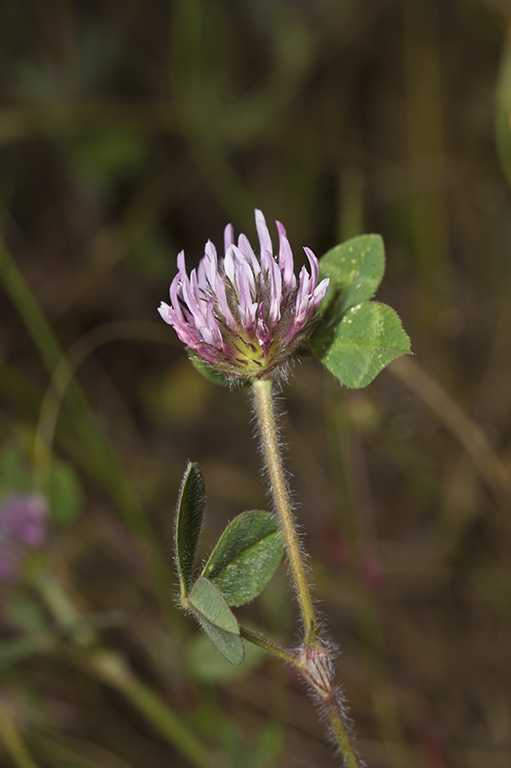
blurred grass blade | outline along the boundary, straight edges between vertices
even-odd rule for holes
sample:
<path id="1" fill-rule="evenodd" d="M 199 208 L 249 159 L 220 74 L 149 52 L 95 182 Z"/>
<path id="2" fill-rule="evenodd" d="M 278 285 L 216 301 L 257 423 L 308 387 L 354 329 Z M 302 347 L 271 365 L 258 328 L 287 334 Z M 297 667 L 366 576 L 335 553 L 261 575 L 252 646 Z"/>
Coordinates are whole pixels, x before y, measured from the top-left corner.
<path id="1" fill-rule="evenodd" d="M 180 489 L 177 507 L 177 515 L 175 533 L 175 545 L 181 592 L 181 597 L 186 596 L 191 584 L 195 552 L 202 524 L 205 504 L 205 487 L 203 477 L 199 465 L 195 463 L 189 462 L 185 471 Z"/>
<path id="2" fill-rule="evenodd" d="M 107 649 L 98 649 L 89 659 L 89 667 L 98 679 L 123 694 L 136 710 L 145 717 L 157 732 L 183 756 L 188 763 L 196 768 L 219 768 L 219 763 L 211 749 L 202 743 L 182 715 L 178 714 L 149 687 L 136 676 L 121 655 Z"/>
<path id="3" fill-rule="evenodd" d="M 39 352 L 48 372 L 51 376 L 58 366 L 62 369 L 64 385 L 60 396 L 66 396 L 66 405 L 72 417 L 77 436 L 93 464 L 94 472 L 108 489 L 140 547 L 155 590 L 166 613 L 173 609 L 169 586 L 172 581 L 172 574 L 163 555 L 159 542 L 146 517 L 145 512 L 84 395 L 68 368 L 65 356 L 50 326 L 35 297 L 4 243 L 0 239 L 0 279 L 23 320 Z"/>
<path id="4" fill-rule="evenodd" d="M 60 529 L 68 527 L 75 523 L 80 514 L 84 501 L 82 486 L 79 477 L 71 465 L 53 456 L 50 466 L 46 467 L 45 485 L 48 489 L 50 513 L 53 524 Z"/>
<path id="5" fill-rule="evenodd" d="M 205 633 L 200 633 L 188 640 L 186 649 L 187 669 L 194 680 L 207 685 L 216 685 L 240 679 L 264 663 L 266 656 L 265 650 L 252 643 L 245 644 L 245 655 L 242 668 L 238 665 L 234 665 L 228 662 L 226 658 L 218 652 Z M 242 630 L 240 626 L 240 635 Z"/>
<path id="6" fill-rule="evenodd" d="M 472 461 L 480 474 L 507 512 L 511 495 L 511 477 L 508 467 L 496 451 L 479 425 L 467 415 L 452 396 L 444 388 L 438 380 L 425 371 L 415 359 L 408 358 L 399 361 L 392 369 L 392 374 L 398 378 L 425 403 L 458 441 Z"/>
<path id="7" fill-rule="evenodd" d="M 511 184 L 511 28 L 509 28 L 507 37 L 504 42 L 501 59 L 498 81 L 496 90 L 495 121 L 496 142 L 499 159 L 503 170 L 510 184 Z"/>
<path id="8" fill-rule="evenodd" d="M 265 511 L 252 510 L 242 513 L 231 522 L 222 535 L 205 566 L 202 575 L 210 580 L 219 588 L 229 605 L 236 606 L 249 602 L 260 594 L 272 577 L 281 560 L 284 549 L 284 542 L 278 517 Z"/>
<path id="9" fill-rule="evenodd" d="M 15 724 L 1 698 L 0 699 L 0 737 L 12 759 L 13 763 L 19 768 L 37 768 L 36 764 L 33 760 Z"/>
<path id="10" fill-rule="evenodd" d="M 13 640 L 2 640 L 0 643 L 0 670 L 5 670 L 25 661 L 31 657 L 46 651 L 51 647 L 52 639 L 48 633 L 41 632 L 35 634 L 17 638 Z"/>

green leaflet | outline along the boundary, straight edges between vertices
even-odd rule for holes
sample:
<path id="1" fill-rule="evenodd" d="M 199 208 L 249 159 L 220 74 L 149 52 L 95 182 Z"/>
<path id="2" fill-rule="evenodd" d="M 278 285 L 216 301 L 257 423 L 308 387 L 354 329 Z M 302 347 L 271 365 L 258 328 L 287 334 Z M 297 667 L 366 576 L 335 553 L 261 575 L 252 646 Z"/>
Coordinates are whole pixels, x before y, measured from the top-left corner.
<path id="1" fill-rule="evenodd" d="M 385 264 L 383 239 L 379 236 L 371 234 L 356 237 L 341 244 L 328 251 L 319 261 L 320 271 L 320 280 L 329 277 L 330 281 L 328 294 L 322 305 L 322 309 L 330 308 L 328 314 L 333 314 L 337 319 L 350 308 L 370 299 L 376 291 L 383 277 Z"/>
<path id="2" fill-rule="evenodd" d="M 202 628 L 208 636 L 211 641 L 223 656 L 234 665 L 240 665 L 244 658 L 244 643 L 240 636 L 239 624 L 219 589 L 209 580 L 201 576 L 195 583 L 190 591 L 188 598 L 191 607 Z"/>
<path id="3" fill-rule="evenodd" d="M 192 577 L 194 557 L 203 517 L 205 504 L 205 489 L 204 482 L 199 465 L 189 461 L 183 477 L 177 507 L 177 515 L 175 531 L 175 546 L 181 592 L 181 597 L 186 596 L 190 587 Z"/>
<path id="4" fill-rule="evenodd" d="M 368 301 L 376 291 L 383 276 L 385 264 L 383 240 L 377 235 L 362 235 L 337 246 L 326 253 L 320 260 L 320 278 L 330 277 L 329 293 L 321 305 L 322 310 L 311 341 L 313 350 L 322 363 L 346 386 L 354 388 L 363 387 L 370 383 L 388 363 L 410 350 L 410 341 L 402 326 L 398 316 L 390 307 L 380 303 Z"/>
<path id="5" fill-rule="evenodd" d="M 238 606 L 246 603 L 258 596 L 272 577 L 281 560 L 284 549 L 284 542 L 278 518 L 274 515 L 264 511 L 252 510 L 243 513 L 235 518 L 224 531 L 204 568 L 202 575 L 210 580 L 219 588 L 229 605 Z"/>
<path id="6" fill-rule="evenodd" d="M 367 302 L 348 310 L 339 324 L 328 333 L 313 341 L 314 351 L 322 363 L 346 386 L 354 388 L 363 387 L 370 383 L 383 368 L 394 359 L 410 351 L 410 341 L 396 313 L 387 305 L 375 302 Z"/>

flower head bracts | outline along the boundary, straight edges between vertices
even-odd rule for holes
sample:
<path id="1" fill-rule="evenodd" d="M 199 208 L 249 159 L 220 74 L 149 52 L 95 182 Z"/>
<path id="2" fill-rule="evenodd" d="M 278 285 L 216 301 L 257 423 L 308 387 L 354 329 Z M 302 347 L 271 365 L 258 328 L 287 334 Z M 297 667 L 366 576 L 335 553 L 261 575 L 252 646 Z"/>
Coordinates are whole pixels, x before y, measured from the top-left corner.
<path id="1" fill-rule="evenodd" d="M 16 582 L 20 575 L 22 562 L 29 549 L 39 549 L 44 546 L 47 536 L 47 522 L 48 512 L 44 499 L 37 495 L 21 493 L 16 493 L 6 499 L 0 506 L 0 581 Z"/>
<path id="2" fill-rule="evenodd" d="M 256 209 L 255 216 L 261 255 L 257 258 L 247 237 L 241 233 L 235 245 L 233 226 L 229 224 L 224 231 L 224 257 L 219 261 L 215 247 L 209 240 L 205 247 L 205 255 L 188 277 L 183 251 L 177 256 L 178 272 L 170 287 L 171 306 L 162 301 L 159 311 L 163 320 L 173 326 L 179 338 L 214 369 L 234 379 L 262 379 L 274 376 L 297 349 L 308 337 L 313 316 L 328 290 L 328 278 L 318 284 L 319 268 L 317 259 L 310 249 L 304 247 L 310 266 L 310 273 L 303 267 L 297 280 L 294 271 L 293 254 L 283 225 L 276 221 L 280 243 L 278 260 L 274 257 L 272 241 L 263 214 Z"/>

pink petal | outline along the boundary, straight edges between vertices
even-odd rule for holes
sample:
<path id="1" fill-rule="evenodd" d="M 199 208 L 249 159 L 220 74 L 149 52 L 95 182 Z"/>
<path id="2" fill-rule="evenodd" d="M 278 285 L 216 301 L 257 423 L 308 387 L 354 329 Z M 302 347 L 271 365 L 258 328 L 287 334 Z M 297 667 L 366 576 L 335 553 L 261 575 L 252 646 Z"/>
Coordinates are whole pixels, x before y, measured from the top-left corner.
<path id="1" fill-rule="evenodd" d="M 270 300 L 269 319 L 271 324 L 275 323 L 280 319 L 281 313 L 282 291 L 282 274 L 274 258 L 271 256 L 270 261 L 271 269 L 269 274 L 270 284 Z"/>
<path id="2" fill-rule="evenodd" d="M 251 266 L 254 275 L 260 274 L 261 268 L 259 262 L 256 257 L 251 245 L 248 239 L 244 234 L 240 234 L 238 241 L 238 247 L 243 256 Z"/>
<path id="3" fill-rule="evenodd" d="M 273 248 L 271 239 L 267 225 L 264 216 L 260 210 L 256 210 L 255 215 L 256 227 L 258 234 L 260 246 L 261 256 L 266 252 L 273 255 Z"/>
<path id="4" fill-rule="evenodd" d="M 279 250 L 279 266 L 283 276 L 283 281 L 286 293 L 289 293 L 296 285 L 296 278 L 294 274 L 294 261 L 291 247 L 287 238 L 285 229 L 281 223 L 277 221 L 276 224 L 279 234 L 280 247 Z"/>
<path id="5" fill-rule="evenodd" d="M 310 248 L 304 247 L 305 252 L 309 261 L 311 268 L 311 275 L 312 281 L 310 285 L 316 287 L 319 275 L 319 264 L 318 260 Z"/>
<path id="6" fill-rule="evenodd" d="M 234 245 L 234 230 L 232 224 L 229 223 L 224 230 L 224 253 L 226 253 L 230 245 Z"/>
<path id="7" fill-rule="evenodd" d="M 227 325 L 231 331 L 235 331 L 236 327 L 236 322 L 228 303 L 224 281 L 219 273 L 216 274 L 214 291 L 220 311 L 224 317 Z"/>

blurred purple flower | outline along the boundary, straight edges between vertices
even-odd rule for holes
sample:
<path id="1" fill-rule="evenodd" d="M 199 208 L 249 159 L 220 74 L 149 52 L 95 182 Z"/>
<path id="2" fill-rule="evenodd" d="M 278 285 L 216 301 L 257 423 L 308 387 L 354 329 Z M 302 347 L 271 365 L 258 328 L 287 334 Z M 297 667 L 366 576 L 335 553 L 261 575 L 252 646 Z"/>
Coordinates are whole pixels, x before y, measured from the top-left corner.
<path id="1" fill-rule="evenodd" d="M 44 499 L 39 495 L 17 493 L 10 496 L 0 504 L 0 581 L 15 581 L 19 578 L 22 561 L 28 550 L 40 548 L 44 546 L 47 536 L 47 521 L 48 513 Z"/>
<path id="2" fill-rule="evenodd" d="M 205 247 L 205 255 L 188 277 L 183 250 L 177 257 L 178 273 L 170 285 L 171 306 L 162 301 L 159 311 L 163 320 L 173 326 L 179 338 L 214 369 L 234 379 L 260 379 L 269 378 L 282 371 L 287 360 L 309 336 L 312 318 L 328 289 L 328 278 L 318 284 L 319 269 L 318 260 L 309 248 L 304 248 L 310 267 L 310 273 L 303 266 L 297 281 L 294 271 L 293 255 L 283 224 L 276 222 L 280 242 L 278 260 L 274 257 L 272 241 L 263 214 L 256 209 L 255 216 L 260 248 L 260 258 L 256 256 L 246 236 L 242 233 L 235 245 L 233 227 L 229 223 L 224 232 L 224 256 L 219 262 L 215 247 L 209 240 Z"/>

